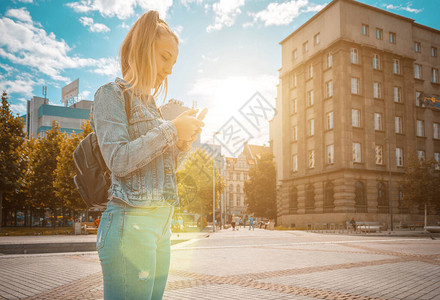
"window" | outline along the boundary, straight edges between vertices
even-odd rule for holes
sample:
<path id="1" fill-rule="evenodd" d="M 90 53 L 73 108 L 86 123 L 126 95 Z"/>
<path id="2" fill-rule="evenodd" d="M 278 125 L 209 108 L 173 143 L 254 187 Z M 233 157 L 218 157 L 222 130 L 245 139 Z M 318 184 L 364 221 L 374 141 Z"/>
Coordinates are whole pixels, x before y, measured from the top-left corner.
<path id="1" fill-rule="evenodd" d="M 315 203 L 315 201 L 314 196 L 315 198 L 314 188 L 312 184 L 311 184 L 306 187 L 306 199 L 305 204 L 306 212 L 310 212 L 309 211 L 314 209 Z"/>
<path id="2" fill-rule="evenodd" d="M 333 129 L 333 112 L 329 112 L 328 114 L 327 112 L 326 118 L 327 128 L 328 130 Z"/>
<path id="3" fill-rule="evenodd" d="M 353 162 L 361 162 L 361 144 L 359 143 L 352 143 L 353 157 Z"/>
<path id="4" fill-rule="evenodd" d="M 379 28 L 376 28 L 376 39 L 382 40 L 383 36 L 383 30 Z"/>
<path id="5" fill-rule="evenodd" d="M 308 121 L 308 132 L 309 136 L 313 136 L 314 134 L 314 119 L 312 119 Z"/>
<path id="6" fill-rule="evenodd" d="M 297 99 L 293 99 L 292 103 L 291 112 L 292 114 L 297 113 Z"/>
<path id="7" fill-rule="evenodd" d="M 327 99 L 328 97 L 332 97 L 333 95 L 333 85 L 332 80 L 325 82 L 326 90 L 326 95 Z"/>
<path id="8" fill-rule="evenodd" d="M 325 185 L 324 192 L 324 211 L 327 212 L 332 211 L 334 207 L 334 188 L 333 183 L 329 182 L 328 181 Z"/>
<path id="9" fill-rule="evenodd" d="M 396 33 L 390 32 L 389 35 L 389 42 L 395 44 L 396 42 Z"/>
<path id="10" fill-rule="evenodd" d="M 440 170 L 440 153 L 434 153 L 434 159 L 436 162 L 435 166 L 435 170 Z"/>
<path id="11" fill-rule="evenodd" d="M 414 51 L 418 53 L 422 52 L 421 51 L 421 46 L 420 42 L 414 42 Z"/>
<path id="12" fill-rule="evenodd" d="M 355 127 L 360 127 L 360 110 L 354 109 L 352 109 L 352 126 Z"/>
<path id="13" fill-rule="evenodd" d="M 387 191 L 385 183 L 381 182 L 379 182 L 377 186 L 377 192 L 378 192 L 377 196 L 378 208 L 378 212 L 383 213 L 387 212 L 389 204 L 387 196 Z"/>
<path id="14" fill-rule="evenodd" d="M 420 91 L 416 91 L 416 106 L 419 107 L 424 107 L 423 99 L 421 99 L 421 93 Z"/>
<path id="15" fill-rule="evenodd" d="M 431 47 L 431 56 L 433 57 L 437 57 L 437 48 L 435 47 Z"/>
<path id="16" fill-rule="evenodd" d="M 376 164 L 381 165 L 383 164 L 383 146 L 381 145 L 376 145 L 375 148 L 375 158 Z"/>
<path id="17" fill-rule="evenodd" d="M 364 186 L 362 182 L 358 181 L 355 184 L 355 202 L 356 212 L 367 212 L 366 192 Z"/>
<path id="18" fill-rule="evenodd" d="M 298 195 L 297 189 L 296 187 L 292 187 L 290 190 L 289 208 L 289 213 L 292 214 L 297 212 L 298 206 Z"/>
<path id="19" fill-rule="evenodd" d="M 294 142 L 298 140 L 297 126 L 294 126 L 292 130 L 292 139 Z"/>
<path id="20" fill-rule="evenodd" d="M 359 79 L 357 78 L 351 78 L 351 93 L 354 94 L 359 94 Z"/>
<path id="21" fill-rule="evenodd" d="M 416 133 L 417 136 L 420 137 L 424 137 L 424 121 L 422 120 L 417 120 Z"/>
<path id="22" fill-rule="evenodd" d="M 396 165 L 398 166 L 402 166 L 404 165 L 403 158 L 403 149 L 401 148 L 396 148 Z"/>
<path id="23" fill-rule="evenodd" d="M 303 45 L 303 51 L 304 53 L 308 52 L 308 41 L 306 41 Z"/>
<path id="24" fill-rule="evenodd" d="M 298 52 L 296 48 L 294 51 L 293 49 L 293 55 L 292 53 L 293 59 L 294 60 L 296 60 L 298 57 Z"/>
<path id="25" fill-rule="evenodd" d="M 425 151 L 421 150 L 418 150 L 417 152 L 418 160 L 421 161 L 425 161 Z"/>
<path id="26" fill-rule="evenodd" d="M 433 138 L 436 139 L 440 139 L 439 124 L 440 123 L 433 123 Z"/>
<path id="27" fill-rule="evenodd" d="M 313 64 L 311 64 L 308 66 L 308 70 L 307 75 L 308 79 L 312 78 L 313 76 Z"/>
<path id="28" fill-rule="evenodd" d="M 292 170 L 293 172 L 297 172 L 298 170 L 298 163 L 297 156 L 296 154 L 292 156 Z"/>
<path id="29" fill-rule="evenodd" d="M 396 116 L 395 119 L 395 133 L 400 134 L 404 133 L 403 132 L 403 128 L 402 117 Z"/>
<path id="30" fill-rule="evenodd" d="M 422 79 L 422 66 L 418 64 L 414 64 L 414 77 L 417 79 Z"/>
<path id="31" fill-rule="evenodd" d="M 314 168 L 315 164 L 315 152 L 314 150 L 310 150 L 308 153 L 308 167 L 310 168 Z"/>
<path id="32" fill-rule="evenodd" d="M 313 90 L 309 91 L 307 93 L 307 106 L 312 106 L 314 103 L 314 95 Z"/>
<path id="33" fill-rule="evenodd" d="M 393 59 L 393 72 L 394 74 L 398 74 L 402 73 L 400 71 L 400 61 L 397 59 Z"/>
<path id="34" fill-rule="evenodd" d="M 350 62 L 354 64 L 358 64 L 358 50 L 355 48 L 351 48 L 350 51 Z"/>
<path id="35" fill-rule="evenodd" d="M 381 83 L 377 82 L 374 82 L 373 85 L 373 97 L 376 99 L 380 99 L 381 97 Z"/>
<path id="36" fill-rule="evenodd" d="M 382 123 L 382 114 L 380 113 L 374 113 L 374 129 L 379 131 L 383 130 Z"/>
<path id="37" fill-rule="evenodd" d="M 320 44 L 320 33 L 319 33 L 315 35 L 314 38 L 314 44 L 316 45 Z"/>
<path id="38" fill-rule="evenodd" d="M 431 81 L 433 83 L 439 83 L 439 75 L 438 75 L 439 73 L 438 69 L 434 68 L 432 68 L 432 72 Z"/>
<path id="39" fill-rule="evenodd" d="M 401 103 L 402 102 L 401 97 L 401 88 L 399 87 L 394 87 L 393 90 L 393 96 L 394 102 L 399 103 Z"/>
<path id="40" fill-rule="evenodd" d="M 369 26 L 365 24 L 362 24 L 362 35 L 367 36 L 369 35 Z"/>
<path id="41" fill-rule="evenodd" d="M 328 145 L 327 148 L 327 164 L 333 164 L 334 162 L 334 145 Z"/>
<path id="42" fill-rule="evenodd" d="M 332 53 L 328 53 L 327 56 L 327 68 L 333 67 L 332 66 L 333 62 L 333 58 Z"/>
<path id="43" fill-rule="evenodd" d="M 373 63 L 373 69 L 378 70 L 380 70 L 380 56 L 378 54 L 374 54 L 373 57 L 372 65 Z"/>

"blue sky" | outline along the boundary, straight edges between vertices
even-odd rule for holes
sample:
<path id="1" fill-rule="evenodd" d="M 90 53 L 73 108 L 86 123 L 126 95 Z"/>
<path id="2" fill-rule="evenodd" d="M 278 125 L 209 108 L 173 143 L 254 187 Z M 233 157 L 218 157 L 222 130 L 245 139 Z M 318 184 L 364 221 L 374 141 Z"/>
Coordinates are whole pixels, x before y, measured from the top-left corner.
<path id="1" fill-rule="evenodd" d="M 278 43 L 304 23 L 326 5 L 330 0 L 255 1 L 245 0 L 72 0 L 0 0 L 0 90 L 7 90 L 14 113 L 24 114 L 26 101 L 34 95 L 42 97 L 42 86 L 47 85 L 47 94 L 51 104 L 61 105 L 61 88 L 79 77 L 80 98 L 92 100 L 94 93 L 98 87 L 121 76 L 117 57 L 120 44 L 131 26 L 140 15 L 150 9 L 156 9 L 181 40 L 178 60 L 169 79 L 169 90 L 167 99 L 173 98 L 183 101 L 188 107 L 196 100 L 198 107 L 208 107 L 210 111 L 207 116 L 205 134 L 201 137 L 208 137 L 257 91 L 271 102 L 276 96 L 277 72 L 281 65 L 281 47 Z M 418 23 L 440 29 L 440 20 L 437 15 L 439 10 L 440 0 L 407 1 L 387 0 L 361 0 L 360 2 L 381 8 L 414 19 Z M 260 145 L 268 140 L 267 130 L 263 129 L 254 142 Z"/>

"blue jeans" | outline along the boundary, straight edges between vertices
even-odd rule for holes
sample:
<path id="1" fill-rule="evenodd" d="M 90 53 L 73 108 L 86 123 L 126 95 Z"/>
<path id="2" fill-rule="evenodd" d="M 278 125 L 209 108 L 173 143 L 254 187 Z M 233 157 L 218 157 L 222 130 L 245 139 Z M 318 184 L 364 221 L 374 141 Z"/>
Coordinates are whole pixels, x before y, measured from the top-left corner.
<path id="1" fill-rule="evenodd" d="M 170 260 L 170 239 L 171 235 L 170 224 L 174 209 L 172 206 L 135 208 L 119 202 L 111 202 L 102 216 L 97 235 L 97 249 L 102 268 L 104 287 L 104 299 L 162 299 L 168 275 Z"/>

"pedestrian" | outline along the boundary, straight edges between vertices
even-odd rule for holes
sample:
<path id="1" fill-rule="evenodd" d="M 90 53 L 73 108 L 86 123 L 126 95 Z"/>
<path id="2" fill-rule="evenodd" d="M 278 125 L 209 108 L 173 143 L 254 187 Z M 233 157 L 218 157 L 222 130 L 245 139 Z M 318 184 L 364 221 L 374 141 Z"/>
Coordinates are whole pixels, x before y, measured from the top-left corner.
<path id="1" fill-rule="evenodd" d="M 175 205 L 179 205 L 176 184 L 176 171 L 178 164 L 188 151 L 200 132 L 203 122 L 194 116 L 198 110 L 190 109 L 171 121 L 164 120 L 156 105 L 157 96 L 164 94 L 165 99 L 168 86 L 167 76 L 171 74 L 178 55 L 178 39 L 165 22 L 160 19 L 157 11 L 149 11 L 139 17 L 128 33 L 120 48 L 120 62 L 123 79 L 118 78 L 113 82 L 101 86 L 95 94 L 91 125 L 96 134 L 100 150 L 107 167 L 111 172 L 111 185 L 109 189 L 109 201 L 101 219 L 97 237 L 97 248 L 102 269 L 104 299 L 162 299 L 168 275 L 170 259 L 170 250 L 171 222 Z"/>
<path id="2" fill-rule="evenodd" d="M 232 215 L 231 224 L 231 225 L 233 229 L 234 232 L 235 230 L 235 225 L 236 225 L 235 221 L 236 219 L 234 215 Z"/>
<path id="3" fill-rule="evenodd" d="M 248 220 L 248 215 L 245 215 L 243 222 L 243 228 L 245 228 Z"/>
<path id="4" fill-rule="evenodd" d="M 355 232 L 356 230 L 356 222 L 353 216 L 352 218 L 349 222 L 352 227 Z"/>
<path id="5" fill-rule="evenodd" d="M 235 220 L 237 228 L 237 232 L 238 231 L 240 227 L 240 223 L 241 217 L 240 216 L 236 216 L 236 220 Z"/>
<path id="6" fill-rule="evenodd" d="M 250 231 L 252 227 L 252 230 L 254 230 L 254 220 L 253 216 L 250 216 L 249 219 L 249 229 Z"/>

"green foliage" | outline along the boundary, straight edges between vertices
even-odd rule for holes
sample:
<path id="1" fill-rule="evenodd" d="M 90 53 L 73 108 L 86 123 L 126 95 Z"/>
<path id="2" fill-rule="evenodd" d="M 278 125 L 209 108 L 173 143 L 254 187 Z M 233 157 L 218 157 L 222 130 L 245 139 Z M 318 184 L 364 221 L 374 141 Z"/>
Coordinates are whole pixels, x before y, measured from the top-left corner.
<path id="1" fill-rule="evenodd" d="M 14 116 L 10 109 L 10 105 L 7 100 L 7 93 L 4 91 L 1 98 L 2 102 L 0 110 L 0 163 L 0 193 L 9 192 L 13 192 L 19 188 L 19 184 L 24 173 L 25 165 L 22 154 L 24 139 L 23 124 L 22 119 L 18 116 Z"/>
<path id="2" fill-rule="evenodd" d="M 73 153 L 81 140 L 91 132 L 90 121 L 88 120 L 81 125 L 82 132 L 78 134 L 74 133 L 69 136 L 64 138 L 60 146 L 60 152 L 57 158 L 57 166 L 55 170 L 55 179 L 53 186 L 55 190 L 55 194 L 64 207 L 68 207 L 70 209 L 85 209 L 86 205 L 79 194 L 73 180 L 75 174 L 75 170 L 73 162 Z"/>
<path id="3" fill-rule="evenodd" d="M 427 160 L 419 161 L 417 157 L 413 156 L 408 159 L 408 160 L 402 185 L 404 196 L 404 201 L 406 205 L 419 207 L 425 204 L 432 205 L 440 208 L 440 172 L 436 170 L 437 162 L 434 160 Z"/>
<path id="4" fill-rule="evenodd" d="M 32 199 L 32 206 L 35 207 L 51 208 L 53 210 L 58 207 L 62 207 L 62 203 L 59 198 L 56 197 L 54 185 L 55 177 L 55 170 L 57 166 L 57 157 L 60 152 L 60 146 L 66 135 L 60 132 L 60 128 L 57 122 L 53 120 L 52 129 L 46 131 L 44 136 L 38 137 L 35 141 L 33 150 L 29 155 L 29 163 L 30 161 L 28 176 L 28 191 Z"/>
<path id="5" fill-rule="evenodd" d="M 249 181 L 245 181 L 244 190 L 247 196 L 246 203 L 248 207 L 248 213 L 253 213 L 258 217 L 264 217 L 272 219 L 276 217 L 276 172 L 275 165 L 272 154 L 263 154 L 261 158 L 257 159 L 257 163 L 249 170 Z"/>
<path id="6" fill-rule="evenodd" d="M 213 159 L 203 150 L 198 150 L 188 155 L 187 159 L 184 164 L 184 168 L 177 172 L 177 187 L 182 209 L 195 213 L 200 213 L 202 206 L 205 212 L 212 212 L 213 196 L 213 182 L 212 178 L 213 168 Z M 219 196 L 223 191 L 225 184 L 216 165 L 215 170 L 216 177 L 215 182 L 215 198 L 216 207 L 218 207 Z"/>

